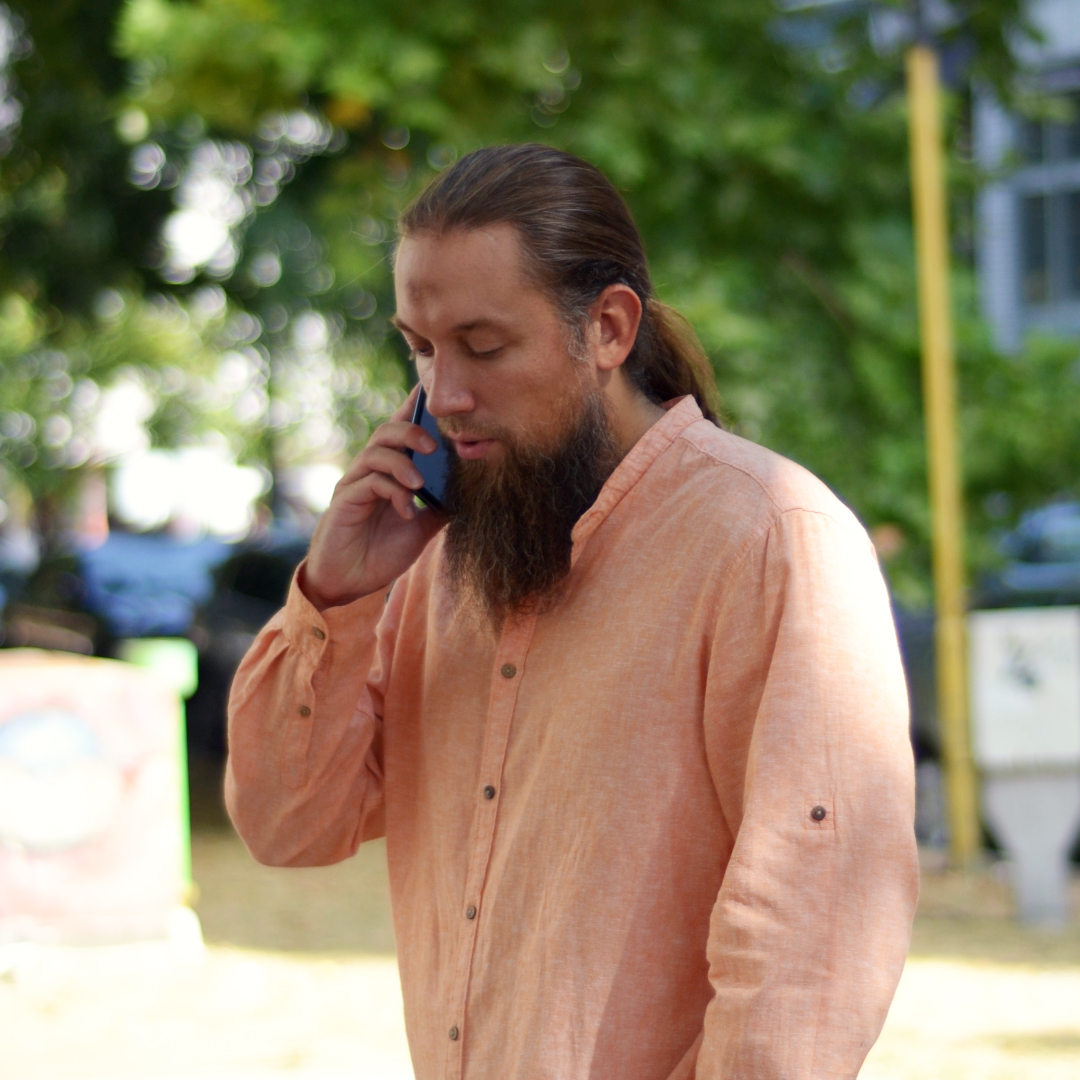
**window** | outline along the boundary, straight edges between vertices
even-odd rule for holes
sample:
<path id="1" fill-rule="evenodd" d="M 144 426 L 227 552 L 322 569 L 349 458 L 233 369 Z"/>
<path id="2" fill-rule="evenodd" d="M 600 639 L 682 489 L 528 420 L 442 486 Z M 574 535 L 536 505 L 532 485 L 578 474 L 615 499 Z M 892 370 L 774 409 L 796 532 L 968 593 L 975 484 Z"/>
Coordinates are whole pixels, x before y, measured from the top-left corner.
<path id="1" fill-rule="evenodd" d="M 1052 163 L 1080 158 L 1080 91 L 1061 95 L 1059 99 L 1071 116 L 1066 120 L 1042 121 L 1021 120 L 1018 136 L 1018 150 L 1023 161 L 1030 164 Z"/>
<path id="2" fill-rule="evenodd" d="M 1011 114 L 987 86 L 974 86 L 974 153 L 987 181 L 977 198 L 979 268 L 981 303 L 999 347 L 1008 352 L 1019 352 L 1028 333 L 1035 332 L 1080 339 L 1080 36 L 1076 34 L 1078 0 L 1040 0 L 1024 6 L 1044 35 L 1043 42 L 1024 51 L 1019 89 L 1053 96 L 1053 118 L 1035 120 Z"/>
<path id="3" fill-rule="evenodd" d="M 1062 301 L 1067 302 L 1080 299 L 1080 190 L 1058 194 L 1022 196 L 1020 213 L 1022 245 L 1022 290 L 1024 302 L 1031 305 Z"/>
<path id="4" fill-rule="evenodd" d="M 1075 191 L 1066 196 L 1067 246 L 1067 295 L 1080 298 L 1080 191 Z"/>
<path id="5" fill-rule="evenodd" d="M 1048 299 L 1046 227 L 1047 213 L 1047 197 L 1041 196 L 1023 196 L 1021 206 L 1021 233 L 1023 240 L 1023 272 L 1022 277 L 1024 301 L 1029 304 L 1044 303 Z"/>
<path id="6" fill-rule="evenodd" d="M 1080 91 L 1073 90 L 1059 97 L 1068 112 L 1067 118 L 1040 121 L 1020 120 L 1016 128 L 1016 148 L 1023 165 L 1015 176 L 1018 204 L 1020 291 L 1023 304 L 1029 308 L 1070 306 L 1080 302 Z"/>

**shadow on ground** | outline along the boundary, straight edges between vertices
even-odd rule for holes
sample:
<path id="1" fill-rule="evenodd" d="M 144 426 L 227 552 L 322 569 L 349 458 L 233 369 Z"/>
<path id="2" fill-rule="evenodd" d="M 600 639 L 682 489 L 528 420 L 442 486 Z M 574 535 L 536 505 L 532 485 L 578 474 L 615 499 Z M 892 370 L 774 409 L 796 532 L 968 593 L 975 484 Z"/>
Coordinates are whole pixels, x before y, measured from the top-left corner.
<path id="1" fill-rule="evenodd" d="M 214 760 L 192 760 L 190 769 L 191 789 L 193 875 L 198 891 L 195 905 L 207 943 L 231 945 L 250 949 L 325 954 L 359 953 L 369 955 L 393 955 L 395 951 L 390 911 L 384 842 L 366 843 L 355 857 L 332 867 L 296 869 L 274 868 L 259 865 L 251 858 L 229 823 L 221 797 L 222 765 Z"/>
<path id="2" fill-rule="evenodd" d="M 978 960 L 1007 964 L 1033 964 L 1042 967 L 1080 967 L 1080 879 L 1074 879 L 1072 894 L 1072 918 L 1068 926 L 1052 930 L 1020 925 L 1017 921 L 1004 863 L 989 864 L 976 871 L 965 873 L 948 870 L 943 852 L 923 851 L 921 894 L 914 928 L 910 956 L 920 958 Z"/>

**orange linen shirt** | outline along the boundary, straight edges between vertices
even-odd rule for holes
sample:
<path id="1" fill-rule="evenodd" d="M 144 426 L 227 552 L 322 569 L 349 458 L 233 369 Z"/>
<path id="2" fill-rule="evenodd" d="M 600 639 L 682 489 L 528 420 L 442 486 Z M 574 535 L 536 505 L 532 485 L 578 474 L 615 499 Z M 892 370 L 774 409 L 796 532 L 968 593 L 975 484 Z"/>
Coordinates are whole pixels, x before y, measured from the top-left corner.
<path id="1" fill-rule="evenodd" d="M 918 886 L 906 693 L 886 592 L 869 539 L 852 514 L 802 467 L 705 422 L 692 398 L 677 401 L 625 457 L 573 531 L 573 562 L 565 598 L 549 613 L 508 623 L 497 637 L 455 606 L 440 571 L 439 537 L 391 590 L 318 613 L 294 583 L 286 605 L 256 640 L 237 675 L 232 692 L 227 800 L 234 821 L 256 859 L 281 866 L 319 865 L 348 858 L 363 840 L 385 834 L 407 1028 L 417 1080 L 819 1080 L 854 1077 L 881 1028 L 904 962 Z"/>

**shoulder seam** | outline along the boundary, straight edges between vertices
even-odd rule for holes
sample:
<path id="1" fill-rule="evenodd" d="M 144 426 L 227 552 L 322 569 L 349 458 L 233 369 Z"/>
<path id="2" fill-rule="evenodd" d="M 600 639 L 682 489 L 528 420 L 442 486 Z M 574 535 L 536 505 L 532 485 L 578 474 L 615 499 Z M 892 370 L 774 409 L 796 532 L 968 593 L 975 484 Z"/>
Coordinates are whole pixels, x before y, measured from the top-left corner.
<path id="1" fill-rule="evenodd" d="M 721 592 L 725 589 L 744 559 L 761 539 L 770 535 L 778 524 L 788 515 L 799 513 L 819 516 L 831 522 L 847 533 L 851 532 L 850 524 L 840 520 L 828 512 L 799 506 L 780 511 L 774 516 L 762 524 L 746 539 L 732 558 L 720 584 Z M 860 526 L 861 538 L 868 544 L 873 552 L 872 543 Z"/>
<path id="2" fill-rule="evenodd" d="M 784 507 L 778 502 L 771 489 L 758 475 L 742 466 L 716 454 L 687 436 L 684 430 L 677 438 L 686 441 L 694 450 L 718 464 L 739 472 L 755 483 L 775 509 L 775 516 L 770 520 L 769 527 L 786 514 L 796 510 L 827 517 L 842 528 L 848 528 L 850 523 L 846 523 L 835 515 L 826 510 L 804 506 L 800 504 Z M 850 510 L 828 486 L 812 473 L 808 473 L 817 483 L 821 484 L 830 495 L 854 517 L 854 512 Z M 790 462 L 797 468 L 802 469 L 797 462 Z"/>
<path id="3" fill-rule="evenodd" d="M 761 478 L 745 468 L 719 456 L 687 435 L 687 428 L 677 435 L 677 440 L 683 440 L 700 454 L 719 464 L 739 472 L 754 482 L 768 499 L 779 514 L 784 512 L 770 489 Z"/>

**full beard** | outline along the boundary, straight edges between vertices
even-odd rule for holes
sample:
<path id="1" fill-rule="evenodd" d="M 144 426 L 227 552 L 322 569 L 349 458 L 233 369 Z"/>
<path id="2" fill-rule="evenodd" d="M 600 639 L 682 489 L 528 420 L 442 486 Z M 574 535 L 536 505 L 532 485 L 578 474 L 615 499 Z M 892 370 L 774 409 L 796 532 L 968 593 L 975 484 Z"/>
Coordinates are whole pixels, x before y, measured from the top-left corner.
<path id="1" fill-rule="evenodd" d="M 578 520 L 594 502 L 622 457 L 609 423 L 606 402 L 600 391 L 588 388 L 572 404 L 561 435 L 551 447 L 537 447 L 498 433 L 505 453 L 499 462 L 453 458 L 446 494 L 445 567 L 457 600 L 475 605 L 497 631 L 507 617 L 549 611 L 561 597 L 571 567 L 571 533 Z"/>

